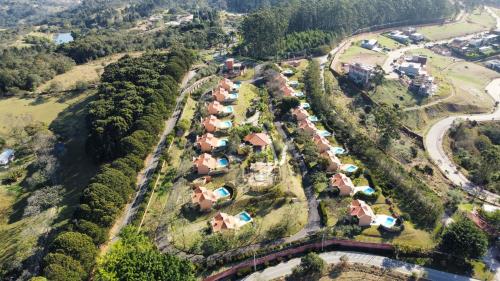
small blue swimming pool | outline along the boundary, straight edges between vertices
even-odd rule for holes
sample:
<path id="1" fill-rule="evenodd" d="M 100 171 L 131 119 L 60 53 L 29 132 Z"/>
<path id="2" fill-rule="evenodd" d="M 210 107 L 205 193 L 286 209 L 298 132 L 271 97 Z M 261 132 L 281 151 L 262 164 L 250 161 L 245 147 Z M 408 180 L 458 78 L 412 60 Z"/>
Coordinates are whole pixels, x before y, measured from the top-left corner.
<path id="1" fill-rule="evenodd" d="M 304 97 L 305 96 L 303 92 L 297 92 L 293 94 L 295 95 L 294 96 L 298 98 Z"/>
<path id="2" fill-rule="evenodd" d="M 313 115 L 314 116 L 310 116 L 308 117 L 309 121 L 314 122 L 318 122 L 319 120 L 319 118 L 318 117 Z"/>
<path id="3" fill-rule="evenodd" d="M 230 121 L 222 121 L 220 124 L 220 128 L 227 129 L 227 128 L 231 128 L 232 126 L 232 122 Z"/>
<path id="4" fill-rule="evenodd" d="M 335 154 L 338 155 L 346 154 L 345 153 L 345 149 L 341 147 L 332 147 L 331 151 Z"/>
<path id="5" fill-rule="evenodd" d="M 373 188 L 372 188 L 368 186 L 362 191 L 362 192 L 367 195 L 371 195 L 376 192 L 375 191 Z"/>
<path id="6" fill-rule="evenodd" d="M 218 145 L 219 147 L 226 146 L 228 142 L 229 141 L 225 139 L 221 139 L 220 141 L 219 139 Z"/>
<path id="7" fill-rule="evenodd" d="M 234 108 L 232 106 L 229 106 L 225 107 L 224 111 L 227 113 L 233 113 L 234 112 Z"/>
<path id="8" fill-rule="evenodd" d="M 343 169 L 347 172 L 352 173 L 356 171 L 357 171 L 358 167 L 354 165 L 351 164 L 349 165 L 345 168 Z"/>
<path id="9" fill-rule="evenodd" d="M 282 72 L 282 73 L 287 76 L 290 76 L 294 74 L 293 70 L 289 69 L 285 70 Z"/>
<path id="10" fill-rule="evenodd" d="M 302 103 L 301 106 L 303 109 L 307 109 L 311 107 L 309 103 Z"/>
<path id="11" fill-rule="evenodd" d="M 234 100 L 238 99 L 238 94 L 229 94 L 229 98 L 230 100 Z"/>
<path id="12" fill-rule="evenodd" d="M 241 212 L 239 215 L 239 219 L 244 222 L 248 222 L 252 221 L 252 219 L 250 215 L 247 212 L 243 211 L 245 212 Z"/>
<path id="13" fill-rule="evenodd" d="M 228 159 L 224 158 L 220 158 L 222 159 L 218 159 L 218 163 L 220 167 L 226 167 L 230 164 L 229 163 Z"/>
<path id="14" fill-rule="evenodd" d="M 217 189 L 213 192 L 220 198 L 222 198 L 230 196 L 230 192 L 227 189 L 223 187 Z"/>
<path id="15" fill-rule="evenodd" d="M 319 130 L 318 133 L 319 135 L 325 137 L 329 137 L 333 135 L 329 132 L 325 130 Z"/>

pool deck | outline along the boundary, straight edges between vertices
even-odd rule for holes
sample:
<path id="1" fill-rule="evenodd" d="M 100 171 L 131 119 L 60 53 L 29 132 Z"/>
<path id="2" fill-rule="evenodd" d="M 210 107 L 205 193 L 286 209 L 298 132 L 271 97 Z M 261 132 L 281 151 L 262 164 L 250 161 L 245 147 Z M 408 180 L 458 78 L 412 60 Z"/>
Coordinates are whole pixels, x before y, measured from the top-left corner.
<path id="1" fill-rule="evenodd" d="M 396 218 L 392 217 L 393 216 L 383 215 L 376 215 L 375 220 L 370 224 L 373 226 L 377 226 L 381 225 L 389 228 L 394 226 L 396 222 Z M 392 218 L 394 219 L 394 223 L 391 225 L 385 225 L 387 218 Z"/>

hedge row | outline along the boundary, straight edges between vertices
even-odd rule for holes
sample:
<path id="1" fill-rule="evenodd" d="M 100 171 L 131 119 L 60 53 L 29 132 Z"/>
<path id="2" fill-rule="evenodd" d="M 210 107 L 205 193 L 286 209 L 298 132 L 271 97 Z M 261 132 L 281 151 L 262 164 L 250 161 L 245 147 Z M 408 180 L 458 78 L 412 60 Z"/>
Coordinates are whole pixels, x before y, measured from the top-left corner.
<path id="1" fill-rule="evenodd" d="M 137 175 L 143 167 L 144 159 L 158 140 L 165 120 L 172 113 L 179 90 L 178 84 L 193 62 L 193 55 L 189 50 L 181 49 L 166 54 L 158 53 L 148 54 L 138 58 L 125 57 L 117 62 L 106 67 L 102 79 L 102 83 L 97 94 L 97 99 L 89 105 L 88 124 L 91 132 L 87 144 L 88 151 L 98 160 L 110 161 L 102 165 L 99 172 L 92 179 L 82 195 L 80 205 L 75 213 L 73 222 L 56 236 L 44 260 L 43 273 L 49 280 L 85 280 L 94 264 L 98 246 L 107 240 L 109 230 L 133 194 Z"/>

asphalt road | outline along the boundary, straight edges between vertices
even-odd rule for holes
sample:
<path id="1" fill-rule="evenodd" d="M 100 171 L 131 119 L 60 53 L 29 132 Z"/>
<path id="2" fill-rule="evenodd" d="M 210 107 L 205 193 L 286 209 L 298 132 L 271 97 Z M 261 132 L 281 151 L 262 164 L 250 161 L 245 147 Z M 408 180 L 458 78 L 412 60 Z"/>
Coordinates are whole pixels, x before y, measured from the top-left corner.
<path id="1" fill-rule="evenodd" d="M 325 260 L 329 264 L 334 264 L 339 263 L 342 256 L 346 256 L 349 263 L 359 263 L 368 266 L 374 266 L 383 269 L 389 269 L 404 274 L 411 275 L 413 272 L 424 273 L 427 279 L 435 281 L 462 281 L 477 280 L 468 277 L 457 275 L 403 262 L 380 256 L 355 252 L 345 252 L 334 251 L 319 254 L 321 258 Z M 300 257 L 286 262 L 278 264 L 277 266 L 269 267 L 264 270 L 248 276 L 241 280 L 246 281 L 250 281 L 271 280 L 291 274 L 294 267 L 300 264 Z"/>

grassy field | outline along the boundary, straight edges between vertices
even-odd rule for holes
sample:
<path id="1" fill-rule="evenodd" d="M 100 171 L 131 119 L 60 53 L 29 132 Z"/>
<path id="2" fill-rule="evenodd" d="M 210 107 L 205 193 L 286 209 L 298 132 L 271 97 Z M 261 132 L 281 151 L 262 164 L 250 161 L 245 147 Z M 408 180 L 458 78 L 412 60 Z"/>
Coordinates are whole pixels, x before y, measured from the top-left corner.
<path id="1" fill-rule="evenodd" d="M 386 59 L 386 55 L 382 53 L 366 49 L 356 45 L 353 45 L 347 49 L 340 57 L 340 62 L 345 63 L 360 63 L 368 65 L 383 65 Z"/>
<path id="2" fill-rule="evenodd" d="M 234 120 L 236 124 L 241 124 L 246 118 L 246 111 L 250 106 L 252 102 L 258 95 L 258 89 L 254 85 L 247 83 L 242 83 L 239 92 L 239 98 L 237 103 L 234 107 L 234 112 L 235 118 Z"/>
<path id="3" fill-rule="evenodd" d="M 420 28 L 419 27 L 418 32 L 423 34 L 424 36 L 432 41 L 436 41 L 465 35 L 489 30 L 496 26 L 496 21 L 487 11 L 483 10 L 477 10 L 466 16 L 463 20 L 455 23 L 451 23 L 438 26 L 431 26 Z"/>
<path id="4" fill-rule="evenodd" d="M 374 100 L 380 103 L 384 103 L 390 105 L 398 104 L 402 108 L 413 106 L 421 103 L 423 99 L 420 97 L 410 92 L 407 87 L 398 80 L 385 80 L 382 85 L 378 86 L 371 96 Z"/>
<path id="5" fill-rule="evenodd" d="M 79 81 L 90 83 L 97 82 L 104 69 L 104 67 L 111 63 L 115 62 L 119 59 L 125 55 L 125 53 L 119 53 L 121 54 L 116 54 L 73 67 L 70 71 L 56 76 L 52 79 L 39 86 L 36 91 L 39 92 L 43 92 L 48 90 L 51 84 L 57 83 L 61 86 L 61 90 L 70 90 L 74 88 L 75 84 Z M 139 56 L 142 52 L 135 52 L 126 54 L 133 56 Z"/>
<path id="6" fill-rule="evenodd" d="M 60 207 L 49 209 L 37 215 L 26 218 L 22 217 L 27 198 L 30 194 L 30 190 L 25 190 L 22 184 L 6 185 L 0 185 L 0 264 L 10 268 L 14 267 L 39 250 L 38 245 L 44 244 L 43 235 L 53 228 L 63 224 L 71 217 L 78 202 L 83 189 L 87 184 L 91 176 L 95 174 L 97 168 L 85 152 L 85 144 L 87 133 L 85 126 L 85 108 L 91 98 L 92 93 L 86 93 L 63 102 L 51 100 L 42 104 L 30 105 L 28 100 L 19 100 L 14 98 L 0 101 L 0 105 L 6 110 L 12 110 L 20 101 L 23 107 L 17 109 L 34 121 L 43 121 L 59 138 L 65 147 L 65 153 L 59 159 L 61 184 L 64 188 L 63 198 Z M 22 122 L 28 122 L 24 119 L 16 119 L 16 115 L 9 116 L 1 115 L 2 120 L 10 120 L 7 126 L 1 127 L 6 132 L 13 126 L 23 126 Z M 32 160 L 28 159 L 17 159 L 28 163 Z"/>

